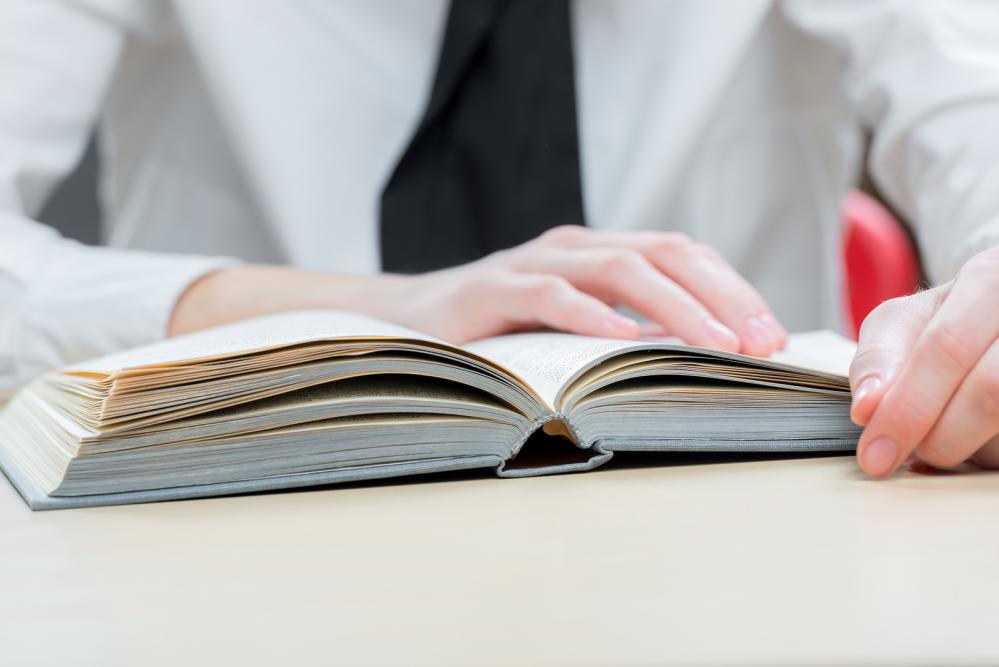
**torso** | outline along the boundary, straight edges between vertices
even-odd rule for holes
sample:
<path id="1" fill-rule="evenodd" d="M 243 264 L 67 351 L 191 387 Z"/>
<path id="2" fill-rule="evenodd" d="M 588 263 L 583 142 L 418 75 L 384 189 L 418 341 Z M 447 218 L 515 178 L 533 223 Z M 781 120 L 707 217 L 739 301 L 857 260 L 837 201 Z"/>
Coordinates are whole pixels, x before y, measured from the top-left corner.
<path id="1" fill-rule="evenodd" d="M 447 8 L 446 0 L 243 2 L 239 13 L 197 0 L 176 0 L 164 10 L 158 35 L 133 38 L 114 83 L 102 130 L 108 169 L 104 192 L 108 242 L 120 247 L 235 255 L 254 261 L 283 262 L 307 268 L 366 274 L 378 270 L 378 201 L 383 185 L 417 123 L 428 96 Z M 769 1 L 614 2 L 577 0 L 573 10 L 584 200 L 588 225 L 600 229 L 665 229 L 682 231 L 717 248 L 762 291 L 792 329 L 835 326 L 838 318 L 838 228 L 840 199 L 854 178 L 860 151 L 859 133 L 841 96 L 835 55 L 794 28 Z"/>

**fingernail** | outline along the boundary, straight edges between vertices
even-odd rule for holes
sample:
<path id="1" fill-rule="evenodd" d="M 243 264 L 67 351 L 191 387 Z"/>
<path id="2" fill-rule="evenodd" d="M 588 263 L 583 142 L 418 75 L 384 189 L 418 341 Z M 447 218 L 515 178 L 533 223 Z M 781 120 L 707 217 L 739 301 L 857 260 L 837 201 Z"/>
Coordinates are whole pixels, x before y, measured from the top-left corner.
<path id="1" fill-rule="evenodd" d="M 864 470 L 871 475 L 880 476 L 888 474 L 894 469 L 896 460 L 899 452 L 897 444 L 889 437 L 881 436 L 869 443 L 864 449 L 861 455 L 861 465 Z"/>
<path id="2" fill-rule="evenodd" d="M 771 313 L 765 313 L 758 318 L 770 332 L 775 346 L 779 348 L 783 348 L 786 342 L 787 334 L 786 330 Z"/>
<path id="3" fill-rule="evenodd" d="M 882 388 L 882 382 L 879 376 L 873 375 L 864 379 L 858 386 L 855 392 L 853 392 L 853 403 L 860 403 L 877 393 Z"/>
<path id="4" fill-rule="evenodd" d="M 746 337 L 752 348 L 758 351 L 764 350 L 768 351 L 772 348 L 774 344 L 765 326 L 759 318 L 755 317 L 748 320 L 746 327 Z"/>
<path id="5" fill-rule="evenodd" d="M 705 330 L 708 336 L 716 343 L 720 346 L 726 349 L 738 349 L 739 340 L 736 334 L 730 329 L 720 322 L 714 319 L 708 319 L 705 323 Z"/>
<path id="6" fill-rule="evenodd" d="M 856 390 L 852 393 L 852 397 L 850 409 L 850 416 L 852 421 L 859 426 L 866 426 L 874 411 L 876 404 L 870 400 L 882 389 L 883 383 L 880 377 L 876 376 L 869 376 L 860 382 Z"/>

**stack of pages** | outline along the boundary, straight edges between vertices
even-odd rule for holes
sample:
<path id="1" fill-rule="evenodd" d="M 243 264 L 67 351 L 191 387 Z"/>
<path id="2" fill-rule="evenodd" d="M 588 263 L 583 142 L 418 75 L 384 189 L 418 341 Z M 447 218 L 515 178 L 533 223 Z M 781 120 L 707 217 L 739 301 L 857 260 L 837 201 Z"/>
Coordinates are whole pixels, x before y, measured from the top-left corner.
<path id="1" fill-rule="evenodd" d="M 813 451 L 854 449 L 860 431 L 849 419 L 849 390 L 846 373 L 854 346 L 830 331 L 793 335 L 786 350 L 767 360 L 685 346 L 674 340 L 621 341 L 552 333 L 509 334 L 459 347 L 401 327 L 356 315 L 327 311 L 303 311 L 260 318 L 200 332 L 69 367 L 43 377 L 17 394 L 0 415 L 0 466 L 33 510 L 199 497 L 478 467 L 494 468 L 501 477 L 592 470 L 620 451 Z"/>

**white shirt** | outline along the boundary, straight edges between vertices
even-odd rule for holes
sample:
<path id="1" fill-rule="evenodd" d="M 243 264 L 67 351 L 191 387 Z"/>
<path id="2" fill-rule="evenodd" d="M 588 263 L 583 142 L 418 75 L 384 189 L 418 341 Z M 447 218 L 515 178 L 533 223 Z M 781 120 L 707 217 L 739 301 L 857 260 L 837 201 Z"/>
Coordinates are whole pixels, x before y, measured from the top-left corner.
<path id="1" fill-rule="evenodd" d="M 264 261 L 352 273 L 378 271 L 378 202 L 383 185 L 413 131 L 428 98 L 447 11 L 447 0 L 4 0 L 0 8 L 0 390 L 10 390 L 47 368 L 161 338 L 178 294 L 195 278 L 232 260 Z M 713 246 L 756 285 L 790 329 L 837 325 L 839 297 L 839 211 L 841 197 L 857 178 L 865 129 L 874 132 L 869 167 L 882 190 L 914 226 L 931 280 L 947 281 L 968 257 L 999 239 L 999 4 L 955 1 L 575 0 L 573 18 L 584 203 L 589 226 L 600 229 L 676 229 Z M 31 220 L 55 185 L 71 169 L 97 121 L 104 168 L 100 188 L 107 248 L 80 246 Z"/>

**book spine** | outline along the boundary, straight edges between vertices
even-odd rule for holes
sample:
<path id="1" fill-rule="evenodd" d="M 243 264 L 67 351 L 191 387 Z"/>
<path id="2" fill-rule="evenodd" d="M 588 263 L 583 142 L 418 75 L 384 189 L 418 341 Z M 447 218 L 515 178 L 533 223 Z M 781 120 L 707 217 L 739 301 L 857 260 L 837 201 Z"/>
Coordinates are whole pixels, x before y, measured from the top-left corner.
<path id="1" fill-rule="evenodd" d="M 512 455 L 497 467 L 497 474 L 502 477 L 521 477 L 584 471 L 596 468 L 611 458 L 612 454 L 595 443 L 587 443 L 580 436 L 569 419 L 560 414 L 549 414 L 534 422 L 514 448 Z"/>

